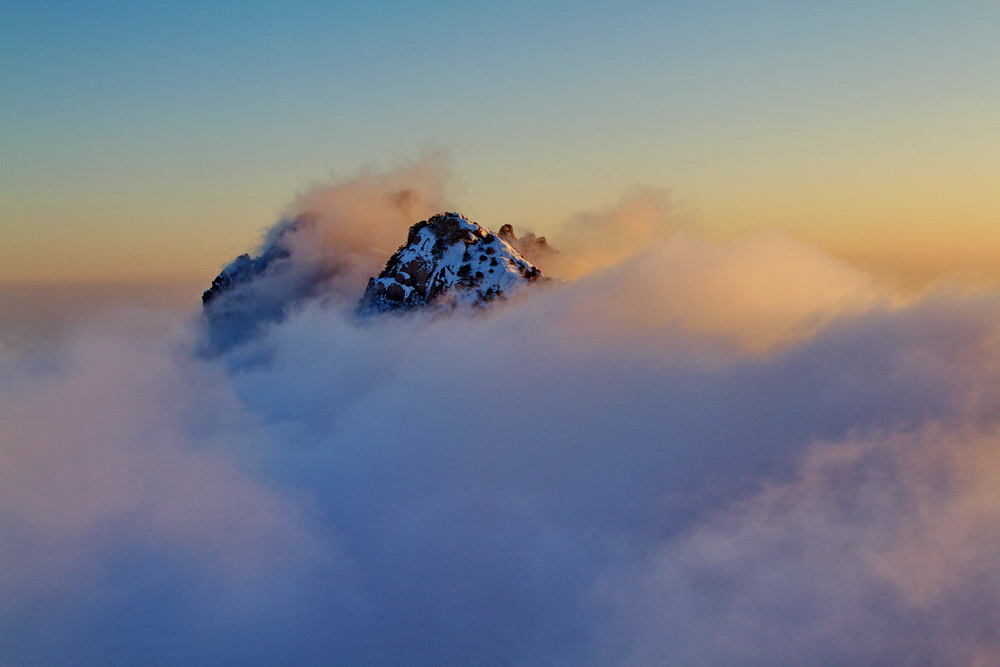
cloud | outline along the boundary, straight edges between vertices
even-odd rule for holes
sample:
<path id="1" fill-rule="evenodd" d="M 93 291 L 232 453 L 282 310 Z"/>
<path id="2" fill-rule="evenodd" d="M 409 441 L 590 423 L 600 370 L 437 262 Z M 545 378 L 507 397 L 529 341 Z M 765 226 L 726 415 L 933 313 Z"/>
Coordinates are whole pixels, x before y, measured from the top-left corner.
<path id="1" fill-rule="evenodd" d="M 618 202 L 604 210 L 578 213 L 557 229 L 555 245 L 559 253 L 542 257 L 540 267 L 546 274 L 568 280 L 575 280 L 588 273 L 612 267 L 657 241 L 684 227 L 683 217 L 673 209 L 667 191 L 646 188 L 638 188 L 622 197 Z"/>
<path id="2" fill-rule="evenodd" d="M 91 650 L 111 661 L 148 658 L 153 650 L 169 655 L 173 647 L 164 642 L 146 646 L 142 626 L 168 632 L 183 614 L 184 627 L 196 633 L 195 623 L 219 626 L 255 613 L 280 613 L 302 571 L 347 571 L 335 535 L 316 530 L 309 505 L 278 491 L 255 474 L 254 444 L 261 436 L 255 418 L 244 413 L 220 373 L 177 352 L 177 324 L 131 316 L 108 325 L 80 332 L 51 368 L 30 369 L 11 362 L 0 411 L 4 425 L 3 464 L 0 474 L 0 517 L 4 538 L 0 552 L 5 662 L 84 661 Z"/>
<path id="3" fill-rule="evenodd" d="M 678 233 L 649 243 L 631 255 L 628 261 L 594 276 L 584 277 L 570 295 L 558 295 L 555 307 L 574 310 L 573 315 L 587 331 L 609 329 L 612 336 L 652 333 L 672 325 L 698 337 L 724 340 L 752 351 L 763 351 L 780 344 L 809 337 L 831 319 L 880 307 L 889 307 L 898 300 L 878 287 L 871 277 L 807 245 L 781 235 L 759 235 L 722 243 L 707 242 L 687 233 Z"/>
<path id="4" fill-rule="evenodd" d="M 668 226 L 656 226 L 642 242 L 593 261 L 580 279 L 549 285 L 485 313 L 355 319 L 349 299 L 306 299 L 245 344 L 211 360 L 195 355 L 198 327 L 164 315 L 131 315 L 82 329 L 44 357 L 7 352 L 0 360 L 0 531 L 0 627 L 3 662 L 176 662 L 336 664 L 597 663 L 601 664 L 866 663 L 990 664 L 1000 657 L 996 443 L 1000 425 L 1000 295 L 938 292 L 903 303 L 863 274 L 803 244 L 772 235 L 714 244 Z M 377 210 L 386 188 L 337 200 L 325 252 L 366 258 L 363 240 L 375 217 L 351 222 L 369 196 Z"/>
<path id="5" fill-rule="evenodd" d="M 1000 591 L 994 562 L 1000 500 L 994 490 L 1000 470 L 996 425 L 977 431 L 931 423 L 911 433 L 894 433 L 814 445 L 806 452 L 790 482 L 764 484 L 759 492 L 706 518 L 678 536 L 663 540 L 641 564 L 631 561 L 603 581 L 598 594 L 614 608 L 606 642 L 614 661 L 629 664 L 685 663 L 694 664 L 729 664 L 750 658 L 785 664 L 842 664 L 875 660 L 937 664 L 991 664 L 998 656 Z M 627 647 L 615 645 L 622 635 L 631 638 Z"/>

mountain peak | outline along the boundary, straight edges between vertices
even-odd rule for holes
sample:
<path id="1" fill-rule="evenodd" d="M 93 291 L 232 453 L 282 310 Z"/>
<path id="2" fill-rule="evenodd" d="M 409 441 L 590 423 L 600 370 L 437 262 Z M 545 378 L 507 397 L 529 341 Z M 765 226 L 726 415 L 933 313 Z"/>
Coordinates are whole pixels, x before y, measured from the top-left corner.
<path id="1" fill-rule="evenodd" d="M 379 276 L 371 278 L 359 305 L 359 312 L 373 313 L 417 308 L 432 305 L 455 307 L 461 305 L 481 307 L 494 300 L 512 296 L 528 284 L 542 277 L 540 270 L 530 262 L 512 245 L 513 231 L 509 225 L 504 226 L 505 235 L 496 234 L 458 213 L 446 212 L 414 224 L 409 230 L 406 243 L 391 256 Z"/>
<path id="2" fill-rule="evenodd" d="M 410 226 L 405 242 L 389 259 L 380 275 L 370 278 L 356 309 L 359 316 L 421 308 L 486 307 L 489 303 L 511 297 L 532 282 L 544 279 L 539 269 L 525 256 L 536 257 L 553 252 L 543 241 L 529 234 L 518 240 L 510 225 L 504 225 L 497 234 L 457 213 L 446 212 Z M 202 296 L 208 348 L 221 351 L 253 338 L 265 325 L 284 319 L 295 305 L 310 299 L 324 299 L 346 284 L 357 285 L 372 269 L 358 276 L 358 283 L 336 280 L 351 268 L 350 257 L 342 260 L 309 253 L 316 220 L 302 216 L 281 223 L 271 231 L 258 257 L 242 254 L 222 270 Z M 357 298 L 356 286 L 351 291 L 339 291 L 338 297 Z"/>

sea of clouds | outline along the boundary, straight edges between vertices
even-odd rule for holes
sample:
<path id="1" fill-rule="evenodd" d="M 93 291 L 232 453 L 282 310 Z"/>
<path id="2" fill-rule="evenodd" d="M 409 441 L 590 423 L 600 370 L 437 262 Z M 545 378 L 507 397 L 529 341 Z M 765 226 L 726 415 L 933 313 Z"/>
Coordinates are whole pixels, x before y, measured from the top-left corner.
<path id="1" fill-rule="evenodd" d="M 204 321 L 163 311 L 129 311 L 81 325 L 46 349 L 0 348 L 0 658 L 3 664 L 693 664 L 868 664 L 987 665 L 1000 663 L 1000 294 L 943 287 L 904 299 L 875 278 L 808 245 L 776 234 L 711 243 L 675 221 L 663 193 L 639 190 L 605 211 L 578 216 L 548 238 L 559 251 L 540 267 L 558 279 L 487 312 L 357 318 L 353 311 L 366 282 L 404 239 L 408 225 L 448 208 L 440 166 L 422 163 L 312 189 L 288 209 L 316 221 L 296 235 L 289 261 L 294 267 L 336 266 L 320 292 L 300 299 L 252 340 L 217 354 L 204 354 Z"/>

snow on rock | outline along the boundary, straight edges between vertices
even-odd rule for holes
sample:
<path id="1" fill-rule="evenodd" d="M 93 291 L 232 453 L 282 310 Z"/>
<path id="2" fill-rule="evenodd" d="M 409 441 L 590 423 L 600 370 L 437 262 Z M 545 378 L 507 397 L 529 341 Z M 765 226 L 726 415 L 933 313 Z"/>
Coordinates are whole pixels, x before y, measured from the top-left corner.
<path id="1" fill-rule="evenodd" d="M 457 213 L 450 212 L 434 216 L 411 227 L 405 244 L 390 257 L 385 268 L 377 277 L 371 278 L 359 305 L 359 312 L 367 314 L 428 306 L 447 307 L 468 306 L 481 307 L 494 300 L 509 298 L 531 283 L 543 277 L 540 270 L 520 253 L 513 244 L 517 240 L 509 224 L 501 228 L 502 234 L 496 234 Z"/>

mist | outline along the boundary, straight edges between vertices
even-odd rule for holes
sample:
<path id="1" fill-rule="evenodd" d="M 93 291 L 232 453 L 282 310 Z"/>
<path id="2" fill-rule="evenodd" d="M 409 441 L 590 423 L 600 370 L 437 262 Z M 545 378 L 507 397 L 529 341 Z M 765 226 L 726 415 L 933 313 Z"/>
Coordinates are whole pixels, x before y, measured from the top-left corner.
<path id="1" fill-rule="evenodd" d="M 664 193 L 640 189 L 602 211 L 580 214 L 547 236 L 557 253 L 538 259 L 543 272 L 558 278 L 485 312 L 356 317 L 354 310 L 365 280 L 405 238 L 407 226 L 450 205 L 442 165 L 420 163 L 312 188 L 297 199 L 285 217 L 313 221 L 287 238 L 289 271 L 307 281 L 265 275 L 259 286 L 285 305 L 250 338 L 214 356 L 201 353 L 206 324 L 198 313 L 132 309 L 79 324 L 43 353 L 8 345 L 0 356 L 0 661 L 12 664 L 747 664 L 993 664 L 1000 656 L 1000 294 L 943 287 L 905 300 L 871 275 L 790 237 L 763 234 L 715 244 L 677 220 Z M 261 241 L 264 248 L 286 229 L 280 224 Z"/>

